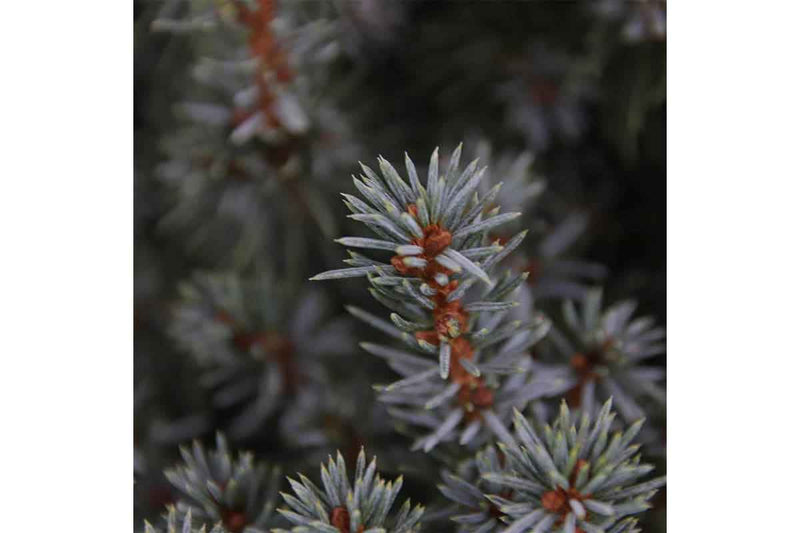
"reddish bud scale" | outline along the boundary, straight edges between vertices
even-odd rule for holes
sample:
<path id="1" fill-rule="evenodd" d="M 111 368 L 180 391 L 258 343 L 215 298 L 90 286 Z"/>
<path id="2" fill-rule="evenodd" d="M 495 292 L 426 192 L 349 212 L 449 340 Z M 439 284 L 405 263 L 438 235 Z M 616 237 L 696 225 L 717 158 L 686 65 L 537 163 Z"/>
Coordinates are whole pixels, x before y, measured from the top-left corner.
<path id="1" fill-rule="evenodd" d="M 446 249 L 452 243 L 452 236 L 450 232 L 441 229 L 436 225 L 432 225 L 425 228 L 424 233 L 423 241 L 424 254 L 430 257 L 434 257 Z"/>
<path id="2" fill-rule="evenodd" d="M 448 295 L 458 287 L 458 281 L 453 280 L 442 286 L 436 281 L 435 276 L 440 273 L 450 276 L 452 272 L 435 261 L 436 256 L 445 250 L 452 242 L 452 234 L 436 224 L 430 224 L 423 229 L 423 237 L 412 239 L 411 243 L 423 248 L 422 254 L 418 256 L 426 260 L 426 268 L 409 267 L 403 263 L 403 256 L 397 255 L 391 258 L 391 263 L 400 274 L 422 278 L 428 286 L 438 291 L 433 297 L 435 306 L 432 312 L 435 329 L 415 332 L 415 339 L 437 346 L 445 338 L 451 345 L 449 381 L 462 385 L 456 398 L 467 414 L 465 420 L 470 421 L 480 417 L 479 410 L 493 406 L 493 392 L 485 384 L 482 378 L 477 378 L 466 371 L 459 362 L 462 359 L 473 359 L 473 350 L 468 340 L 461 335 L 469 330 L 469 315 L 464 309 L 460 299 L 448 302 Z M 419 214 L 416 205 L 410 203 L 407 207 L 407 212 L 416 218 Z M 451 334 L 455 325 L 457 332 L 455 338 Z"/>
<path id="3" fill-rule="evenodd" d="M 580 501 L 591 498 L 591 494 L 581 494 L 574 486 L 578 471 L 583 465 L 588 464 L 586 460 L 580 459 L 576 463 L 570 476 L 570 487 L 566 490 L 560 487 L 554 490 L 546 492 L 542 495 L 541 500 L 542 506 L 547 510 L 552 513 L 561 515 L 557 524 L 561 524 L 566 519 L 566 515 L 572 510 L 568 501 L 572 499 Z M 578 528 L 575 533 L 580 533 L 584 531 Z"/>
<path id="4" fill-rule="evenodd" d="M 466 382 L 462 384 L 457 397 L 459 403 L 465 411 L 466 415 L 466 421 L 470 422 L 481 419 L 480 410 L 493 406 L 493 391 L 487 387 L 481 378 L 477 378 L 464 372 L 466 376 Z"/>
<path id="5" fill-rule="evenodd" d="M 350 517 L 346 508 L 342 506 L 334 508 L 331 512 L 329 518 L 331 526 L 338 528 L 341 533 L 350 533 Z M 362 524 L 357 528 L 357 533 L 363 533 L 364 529 L 364 525 Z"/>
<path id="6" fill-rule="evenodd" d="M 412 239 L 410 243 L 422 247 L 424 251 L 420 257 L 426 259 L 428 265 L 423 269 L 412 267 L 408 267 L 402 262 L 403 256 L 394 256 L 391 261 L 393 266 L 402 274 L 421 277 L 430 283 L 437 273 L 443 273 L 449 276 L 452 272 L 435 261 L 435 257 L 450 245 L 452 238 L 451 233 L 442 229 L 437 225 L 428 225 L 423 230 L 423 237 Z M 416 205 L 413 210 L 409 207 L 408 212 L 416 217 Z"/>
<path id="7" fill-rule="evenodd" d="M 433 330 L 429 330 L 427 331 L 419 331 L 415 333 L 415 338 L 419 341 L 423 341 L 433 345 L 439 345 L 439 338 L 437 332 Z"/>
<path id="8" fill-rule="evenodd" d="M 493 503 L 489 502 L 488 512 L 490 516 L 499 519 L 506 515 L 500 510 L 498 506 Z M 510 499 L 513 495 L 510 490 L 500 492 L 499 496 L 505 499 Z"/>
<path id="9" fill-rule="evenodd" d="M 492 242 L 496 242 L 502 246 L 504 246 L 508 243 L 509 239 L 509 238 L 505 236 L 500 234 L 499 234 L 494 233 L 490 234 L 490 241 Z"/>
<path id="10" fill-rule="evenodd" d="M 566 512 L 567 506 L 567 499 L 565 491 L 560 488 L 556 490 L 547 492 L 542 495 L 541 500 L 542 506 L 551 513 L 559 513 Z"/>
<path id="11" fill-rule="evenodd" d="M 604 364 L 605 358 L 605 352 L 611 348 L 613 344 L 613 339 L 607 339 L 601 346 L 595 349 L 589 350 L 584 353 L 580 352 L 574 354 L 570 360 L 570 365 L 578 377 L 578 381 L 575 386 L 568 391 L 565 395 L 567 402 L 570 406 L 576 406 L 580 405 L 582 392 L 586 384 L 591 381 L 601 378 L 594 370 L 597 365 Z"/>
<path id="12" fill-rule="evenodd" d="M 339 507 L 335 507 L 331 512 L 329 518 L 331 525 L 339 529 L 340 531 L 349 533 L 350 527 L 350 519 L 349 514 L 346 508 L 341 506 Z"/>
<path id="13" fill-rule="evenodd" d="M 243 512 L 232 510 L 224 510 L 222 513 L 222 522 L 226 529 L 232 533 L 241 533 L 247 525 L 247 517 Z"/>
<path id="14" fill-rule="evenodd" d="M 537 284 L 541 277 L 542 271 L 542 266 L 539 260 L 533 258 L 528 264 L 525 270 L 529 275 L 527 282 L 528 284 L 533 286 Z"/>
<path id="15" fill-rule="evenodd" d="M 459 364 L 459 360 L 464 359 L 472 360 L 473 355 L 473 351 L 471 346 L 467 340 L 462 337 L 458 337 L 450 341 L 451 346 L 450 363 L 450 380 L 463 386 L 472 384 L 475 378 L 470 374 Z"/>
<path id="16" fill-rule="evenodd" d="M 579 459 L 576 463 L 570 476 L 569 480 L 571 485 L 574 485 L 579 471 L 583 466 L 588 464 L 588 461 L 584 459 Z"/>

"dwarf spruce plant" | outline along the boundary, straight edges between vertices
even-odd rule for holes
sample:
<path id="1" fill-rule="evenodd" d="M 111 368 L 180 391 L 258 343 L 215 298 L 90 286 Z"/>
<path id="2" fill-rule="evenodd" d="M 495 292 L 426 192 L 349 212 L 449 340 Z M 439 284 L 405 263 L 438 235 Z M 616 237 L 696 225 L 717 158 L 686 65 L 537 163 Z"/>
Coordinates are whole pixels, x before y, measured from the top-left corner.
<path id="1" fill-rule="evenodd" d="M 575 385 L 565 394 L 571 405 L 581 405 L 585 412 L 594 412 L 608 397 L 613 397 L 618 410 L 627 423 L 631 423 L 645 416 L 645 406 L 650 405 L 657 410 L 665 409 L 666 395 L 662 383 L 666 375 L 665 368 L 646 364 L 647 360 L 663 354 L 666 348 L 664 341 L 666 333 L 664 329 L 656 326 L 653 317 L 634 317 L 637 305 L 633 300 L 622 301 L 603 309 L 601 289 L 587 291 L 578 308 L 571 299 L 562 301 L 563 320 L 567 331 L 554 328 L 549 337 L 553 344 L 554 358 L 569 374 L 569 380 Z"/>
<path id="2" fill-rule="evenodd" d="M 391 312 L 387 320 L 356 307 L 348 308 L 353 315 L 401 342 L 403 348 L 364 342 L 363 349 L 386 360 L 402 379 L 390 384 L 376 387 L 393 416 L 423 430 L 413 447 L 429 451 L 441 442 L 452 441 L 475 445 L 494 438 L 507 439 L 513 407 L 522 408 L 534 399 L 563 392 L 560 380 L 538 380 L 526 351 L 546 335 L 551 323 L 543 315 L 533 312 L 520 321 L 509 312 L 519 305 L 513 296 L 529 275 L 502 268 L 501 262 L 519 246 L 528 231 L 522 229 L 503 244 L 488 237 L 492 230 L 520 216 L 520 212 L 502 213 L 494 203 L 502 182 L 480 195 L 478 189 L 486 170 L 477 159 L 460 169 L 461 144 L 453 152 L 446 167 L 440 169 L 438 149 L 431 156 L 424 186 L 414 164 L 406 154 L 406 181 L 385 158 L 378 158 L 380 174 L 362 163 L 360 177 L 352 180 L 361 197 L 343 194 L 351 218 L 366 225 L 375 237 L 346 236 L 336 241 L 350 248 L 374 252 L 374 258 L 350 249 L 349 268 L 328 271 L 311 278 L 318 281 L 366 276 L 372 296 Z"/>
<path id="3" fill-rule="evenodd" d="M 403 483 L 402 475 L 393 481 L 384 481 L 377 472 L 377 463 L 374 457 L 368 465 L 363 447 L 357 458 L 354 478 L 351 485 L 343 456 L 337 452 L 336 460 L 329 456 L 328 465 L 320 465 L 323 489 L 319 488 L 305 476 L 300 475 L 300 481 L 289 480 L 295 495 L 281 493 L 288 507 L 278 511 L 295 526 L 290 530 L 294 533 L 314 532 L 325 533 L 408 533 L 419 530 L 424 508 L 419 505 L 411 506 L 410 500 L 406 500 L 397 511 L 391 511 Z M 287 530 L 275 529 L 279 533 Z"/>
<path id="4" fill-rule="evenodd" d="M 279 481 L 279 469 L 255 460 L 252 454 L 244 452 L 235 457 L 230 453 L 226 440 L 221 434 L 217 434 L 216 450 L 208 451 L 197 441 L 190 448 L 181 448 L 183 463 L 166 471 L 166 476 L 179 493 L 176 507 L 178 514 L 184 516 L 184 530 L 189 523 L 199 527 L 206 525 L 211 527 L 219 524 L 219 529 L 231 533 L 265 533 L 275 524 L 274 513 Z M 178 518 L 170 518 L 175 524 Z M 168 522 L 168 531 L 172 531 Z"/>
<path id="5" fill-rule="evenodd" d="M 269 276 L 245 277 L 231 273 L 198 273 L 179 285 L 180 300 L 174 307 L 168 331 L 177 346 L 200 365 L 202 384 L 213 391 L 212 401 L 217 410 L 227 409 L 230 420 L 227 431 L 233 439 L 250 435 L 261 428 L 269 416 L 282 407 L 292 409 L 300 394 L 310 390 L 323 392 L 330 380 L 322 363 L 327 356 L 335 357 L 353 351 L 355 344 L 350 342 L 347 325 L 342 319 L 327 320 L 326 300 L 319 292 L 308 291 L 295 299 Z M 286 423 L 301 423 L 297 420 Z"/>
<path id="6" fill-rule="evenodd" d="M 633 516 L 650 508 L 649 501 L 666 481 L 663 477 L 647 479 L 654 466 L 642 462 L 638 453 L 640 446 L 634 441 L 644 421 L 639 420 L 621 431 L 611 431 L 614 415 L 610 398 L 595 418 L 583 413 L 576 417 L 564 402 L 553 424 L 530 423 L 519 411 L 514 414 L 514 441 L 497 444 L 504 461 L 487 462 L 492 471 L 482 472 L 481 481 L 492 483 L 493 492 L 485 496 L 492 503 L 491 514 L 505 525 L 498 528 L 496 522 L 485 521 L 486 515 L 466 506 L 467 514 L 455 518 L 462 524 L 470 524 L 468 531 L 503 531 L 507 533 L 537 532 L 542 533 L 618 533 L 636 531 L 636 520 Z M 459 504 L 465 499 L 461 495 L 476 491 L 473 486 L 465 483 L 443 493 Z"/>

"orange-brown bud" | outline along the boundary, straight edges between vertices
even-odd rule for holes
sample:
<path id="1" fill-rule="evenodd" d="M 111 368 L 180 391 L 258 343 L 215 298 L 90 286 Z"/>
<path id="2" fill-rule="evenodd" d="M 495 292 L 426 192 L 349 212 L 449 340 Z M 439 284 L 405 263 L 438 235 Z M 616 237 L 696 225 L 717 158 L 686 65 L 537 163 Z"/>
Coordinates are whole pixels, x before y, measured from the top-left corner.
<path id="1" fill-rule="evenodd" d="M 346 508 L 342 506 L 334 508 L 331 512 L 329 519 L 331 524 L 332 525 L 337 528 L 343 533 L 349 533 L 350 529 L 350 519 L 349 514 Z"/>
<path id="2" fill-rule="evenodd" d="M 452 241 L 452 236 L 450 232 L 442 229 L 435 225 L 431 225 L 424 229 L 425 237 L 423 246 L 425 250 L 425 255 L 431 259 L 440 253 L 450 245 Z"/>
<path id="3" fill-rule="evenodd" d="M 541 498 L 542 506 L 549 511 L 553 513 L 561 513 L 565 511 L 567 503 L 567 498 L 565 492 L 562 490 L 555 490 L 553 491 L 549 491 L 543 494 Z"/>

